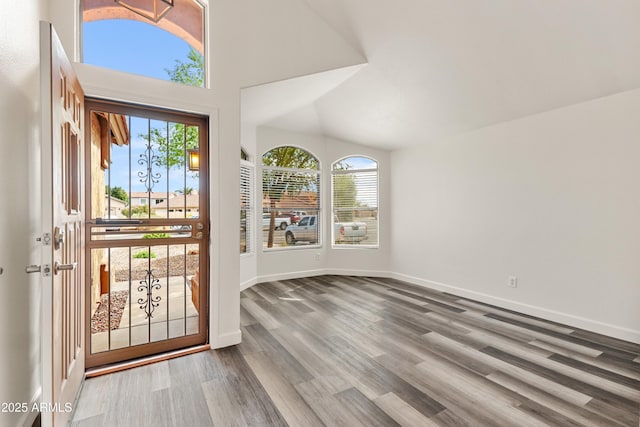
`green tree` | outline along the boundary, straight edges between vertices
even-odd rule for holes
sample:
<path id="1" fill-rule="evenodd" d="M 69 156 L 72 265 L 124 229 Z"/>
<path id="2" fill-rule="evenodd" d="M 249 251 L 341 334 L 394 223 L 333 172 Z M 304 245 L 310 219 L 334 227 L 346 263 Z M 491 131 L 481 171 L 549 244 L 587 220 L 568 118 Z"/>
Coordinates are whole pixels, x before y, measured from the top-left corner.
<path id="1" fill-rule="evenodd" d="M 154 164 L 161 167 L 169 167 L 182 166 L 186 164 L 186 149 L 199 149 L 199 128 L 195 126 L 186 126 L 181 123 L 168 123 L 168 140 L 167 137 L 167 129 L 152 128 L 150 132 L 151 142 L 157 146 L 158 157 Z M 147 135 L 139 135 L 146 139 Z"/>
<path id="2" fill-rule="evenodd" d="M 353 221 L 354 208 L 358 206 L 357 197 L 358 192 L 354 175 L 349 173 L 335 173 L 333 176 L 333 206 L 339 222 L 348 222 Z M 335 165 L 334 170 L 349 170 L 349 165 L 341 162 Z"/>
<path id="3" fill-rule="evenodd" d="M 180 123 L 168 123 L 168 129 L 152 128 L 149 137 L 145 134 L 139 135 L 141 137 L 151 141 L 158 147 L 158 157 L 155 163 L 158 166 L 171 168 L 177 166 L 185 165 L 187 149 L 198 149 L 199 145 L 199 128 L 195 126 L 186 126 Z M 203 56 L 194 49 L 191 48 L 186 61 L 176 60 L 173 69 L 165 69 L 171 81 L 192 86 L 203 87 L 204 83 L 204 65 Z"/>
<path id="4" fill-rule="evenodd" d="M 305 190 L 317 188 L 317 175 L 289 169 L 318 169 L 318 163 L 316 158 L 308 152 L 296 147 L 285 146 L 272 149 L 261 158 L 264 166 L 272 167 L 263 170 L 263 197 L 268 197 L 270 204 L 270 222 L 267 248 L 273 247 L 273 238 L 275 226 L 276 205 L 285 195 L 294 196 Z"/>
<path id="5" fill-rule="evenodd" d="M 184 195 L 190 195 L 194 190 L 194 188 L 187 186 L 186 187 L 179 189 L 175 190 L 175 194 L 176 193 Z"/>
<path id="6" fill-rule="evenodd" d="M 187 56 L 187 61 L 175 60 L 175 66 L 171 69 L 165 69 L 170 78 L 171 81 L 193 86 L 200 87 L 204 87 L 204 63 L 203 56 L 193 48 L 190 48 L 190 51 Z"/>
<path id="7" fill-rule="evenodd" d="M 119 186 L 115 186 L 117 187 L 112 187 L 109 193 L 111 196 L 117 199 L 121 200 L 125 202 L 128 202 L 128 195 L 126 191 L 121 187 Z"/>

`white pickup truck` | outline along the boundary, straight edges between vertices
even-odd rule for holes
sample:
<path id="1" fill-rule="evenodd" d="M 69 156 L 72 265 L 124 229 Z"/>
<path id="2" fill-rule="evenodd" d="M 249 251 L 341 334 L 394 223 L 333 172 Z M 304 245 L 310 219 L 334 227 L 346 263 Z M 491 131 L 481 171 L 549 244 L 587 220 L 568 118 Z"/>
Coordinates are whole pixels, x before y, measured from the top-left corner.
<path id="1" fill-rule="evenodd" d="M 291 218 L 288 216 L 276 216 L 275 221 L 275 229 L 286 230 L 287 226 L 291 225 Z M 271 213 L 263 213 L 263 229 L 268 229 L 270 225 L 271 217 Z"/>
<path id="2" fill-rule="evenodd" d="M 298 223 L 287 227 L 285 233 L 285 240 L 288 245 L 293 245 L 299 242 L 317 243 L 318 239 L 317 217 L 313 215 L 301 217 Z M 341 223 L 334 220 L 334 238 L 336 243 L 357 243 L 367 238 L 367 228 L 365 223 L 359 222 L 345 222 Z"/>

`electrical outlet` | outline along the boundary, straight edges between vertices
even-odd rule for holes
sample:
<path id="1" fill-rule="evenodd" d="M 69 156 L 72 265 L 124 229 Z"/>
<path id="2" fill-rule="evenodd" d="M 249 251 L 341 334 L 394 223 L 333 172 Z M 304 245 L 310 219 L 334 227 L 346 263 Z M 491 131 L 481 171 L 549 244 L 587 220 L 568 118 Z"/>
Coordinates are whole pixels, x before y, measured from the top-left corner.
<path id="1" fill-rule="evenodd" d="M 508 286 L 516 289 L 518 280 L 516 276 L 509 276 L 508 279 Z"/>
<path id="2" fill-rule="evenodd" d="M 320 261 L 321 257 L 320 253 L 316 253 L 315 255 L 315 259 L 316 261 Z"/>

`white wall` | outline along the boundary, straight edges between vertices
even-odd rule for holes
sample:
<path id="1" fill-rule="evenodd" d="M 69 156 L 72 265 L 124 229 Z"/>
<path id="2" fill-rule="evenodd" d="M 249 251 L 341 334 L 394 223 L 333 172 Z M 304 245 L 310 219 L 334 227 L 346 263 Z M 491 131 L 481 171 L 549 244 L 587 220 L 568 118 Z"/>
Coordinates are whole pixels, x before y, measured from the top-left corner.
<path id="1" fill-rule="evenodd" d="M 210 115 L 212 121 L 211 134 L 211 273 L 210 337 L 215 348 L 240 342 L 239 309 L 240 260 L 238 249 L 239 242 L 239 213 L 240 88 L 351 65 L 362 62 L 362 55 L 351 47 L 304 3 L 296 0 L 276 0 L 266 3 L 259 0 L 242 0 L 238 1 L 210 0 L 206 19 L 209 24 L 207 50 L 211 66 L 209 72 L 210 89 L 192 88 L 76 63 L 80 80 L 89 95 L 186 110 Z M 53 22 L 64 45 L 74 58 L 79 58 L 79 53 L 77 0 L 52 0 Z"/>
<path id="2" fill-rule="evenodd" d="M 422 147 L 392 153 L 392 246 L 391 269 L 401 277 L 419 283 L 630 340 L 640 342 L 640 199 L 638 191 L 640 180 L 640 89 L 491 127 Z M 506 287 L 509 275 L 518 276 L 518 288 Z"/>
<path id="3" fill-rule="evenodd" d="M 262 250 L 262 232 L 258 235 L 257 282 L 321 274 L 374 274 L 388 272 L 389 248 L 389 211 L 388 207 L 389 195 L 389 153 L 384 151 L 319 135 L 304 134 L 266 127 L 258 127 L 257 132 L 257 147 L 258 159 L 266 152 L 277 146 L 288 145 L 300 147 L 312 153 L 319 159 L 321 167 L 321 207 L 322 211 L 321 234 L 322 246 L 314 248 L 294 248 L 270 250 Z M 330 173 L 332 163 L 349 155 L 362 155 L 371 157 L 379 161 L 380 234 L 380 245 L 379 249 L 363 248 L 331 248 L 330 226 L 331 222 Z M 256 206 L 261 207 L 261 187 L 258 183 Z M 260 183 L 260 169 L 257 168 L 257 182 Z M 258 224 L 261 230 L 261 220 Z"/>
<path id="4" fill-rule="evenodd" d="M 40 295 L 38 275 L 27 276 L 24 271 L 25 266 L 39 263 L 39 249 L 34 239 L 40 226 L 38 199 L 40 177 L 37 173 L 39 156 L 39 20 L 47 15 L 46 2 L 42 1 L 23 2 L 11 2 L 3 6 L 3 12 L 0 18 L 0 181 L 2 188 L 0 207 L 0 266 L 4 271 L 0 279 L 0 402 L 23 402 L 30 404 L 40 394 Z M 11 413 L 1 412 L 0 417 L 0 426 L 13 427 L 32 423 L 32 415 L 17 412 Z"/>

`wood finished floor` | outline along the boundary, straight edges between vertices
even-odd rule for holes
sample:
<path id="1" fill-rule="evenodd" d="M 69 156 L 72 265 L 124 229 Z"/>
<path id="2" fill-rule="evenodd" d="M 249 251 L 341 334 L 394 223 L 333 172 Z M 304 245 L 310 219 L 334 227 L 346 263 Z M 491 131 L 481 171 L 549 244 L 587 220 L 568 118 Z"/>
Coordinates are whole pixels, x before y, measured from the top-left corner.
<path id="1" fill-rule="evenodd" d="M 228 349 L 204 352 L 86 381 L 73 420 L 73 426 L 280 426 L 436 426 L 640 426 L 640 345 L 626 342 L 512 312 L 390 279 L 325 276 L 260 284 L 241 293 L 242 344 Z"/>

